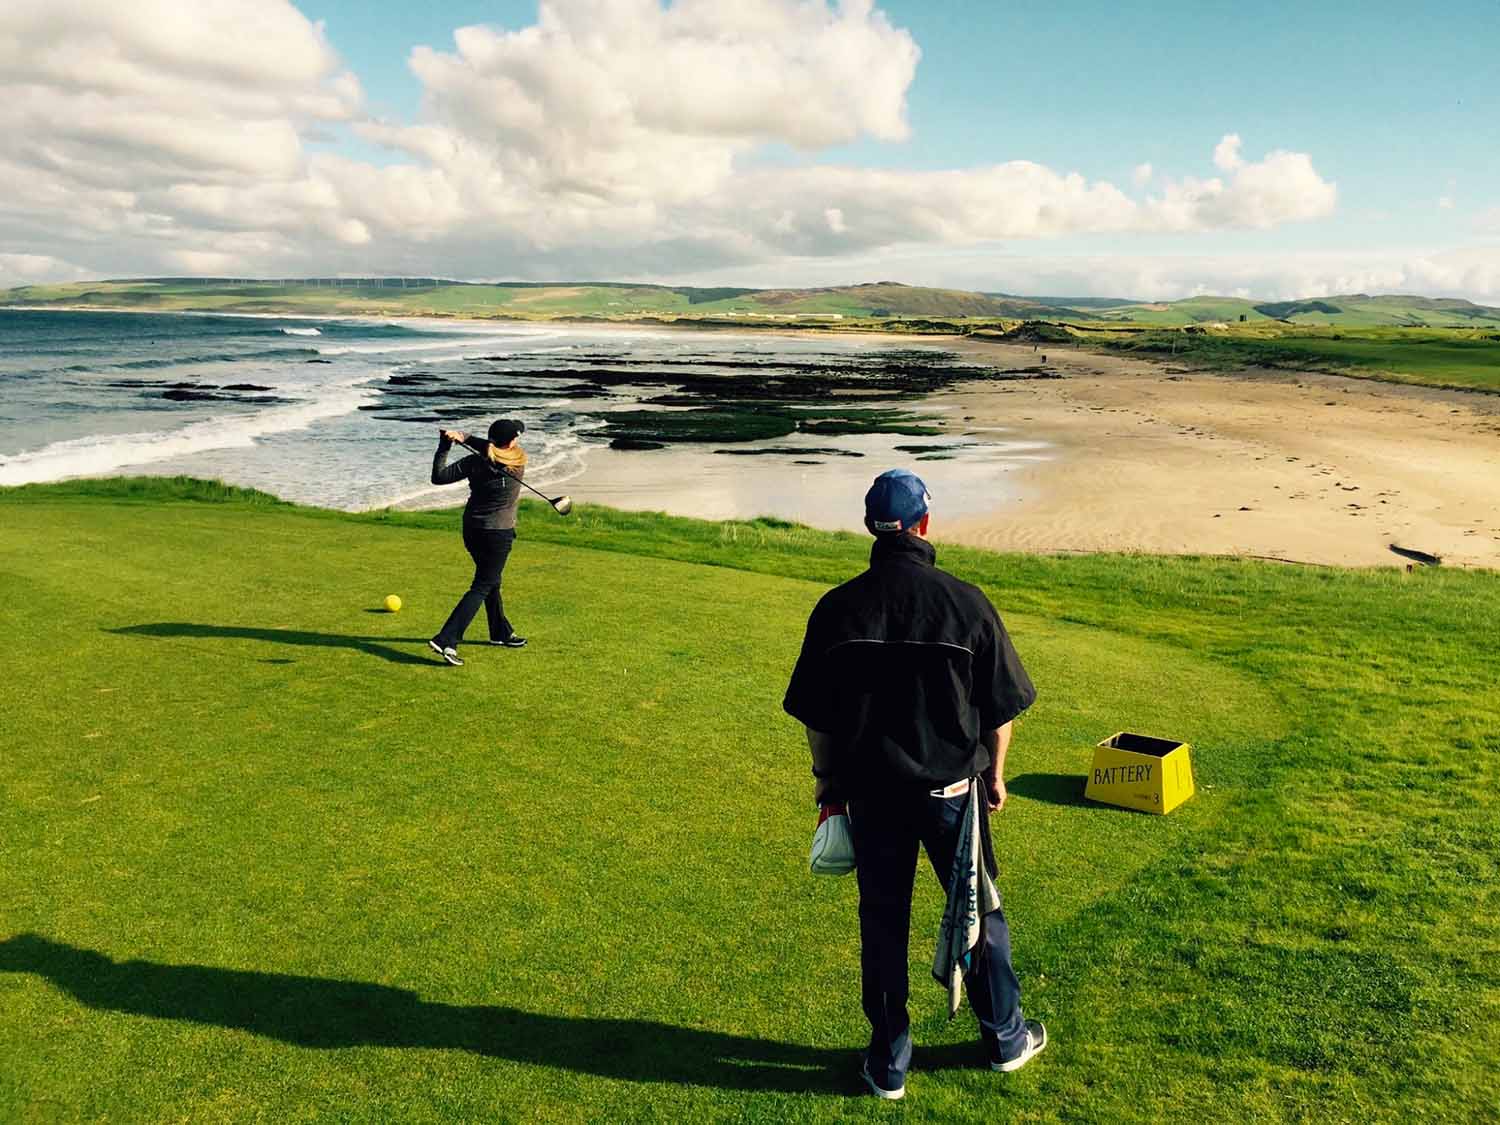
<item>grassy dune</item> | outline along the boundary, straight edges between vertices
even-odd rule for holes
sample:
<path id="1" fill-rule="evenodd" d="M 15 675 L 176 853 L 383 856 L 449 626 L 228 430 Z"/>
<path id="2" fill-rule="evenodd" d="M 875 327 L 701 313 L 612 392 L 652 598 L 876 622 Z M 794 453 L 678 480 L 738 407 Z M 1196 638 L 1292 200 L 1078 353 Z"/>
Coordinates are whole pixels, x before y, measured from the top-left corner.
<path id="1" fill-rule="evenodd" d="M 566 521 L 529 507 L 507 576 L 509 609 L 533 645 L 517 652 L 469 647 L 463 670 L 435 665 L 422 647 L 464 582 L 454 513 L 345 515 L 293 508 L 222 486 L 156 480 L 31 487 L 0 493 L 3 650 L 0 670 L 0 1119 L 885 1120 L 891 1108 L 857 1098 L 855 1049 L 861 1042 L 853 882 L 806 875 L 809 782 L 800 732 L 777 708 L 806 613 L 824 588 L 861 568 L 866 541 L 768 521 L 719 524 L 585 508 Z M 1006 1078 L 978 1068 L 969 1013 L 949 1025 L 926 971 L 940 904 L 932 879 L 920 882 L 912 952 L 917 1059 L 903 1113 L 912 1120 L 1477 1120 L 1493 1107 L 1493 1072 L 1500 1063 L 1500 878 L 1494 844 L 1500 739 L 1500 577 L 1482 572 L 1363 573 L 1199 559 L 1014 557 L 943 547 L 942 562 L 992 593 L 1042 691 L 1017 733 L 996 839 L 1027 1009 L 1048 1021 L 1056 1042 L 1032 1068 Z M 1124 727 L 1191 740 L 1201 794 L 1167 819 L 1084 805 L 1080 781 L 1094 740 Z M 389 591 L 408 600 L 400 615 L 372 612 Z"/>
<path id="2" fill-rule="evenodd" d="M 1303 300 L 1267 301 L 1236 297 L 1203 296 L 1162 303 L 1113 303 L 1096 311 L 1100 319 L 1172 326 L 1224 321 L 1234 326 L 1276 323 L 1299 326 L 1355 328 L 1399 327 L 1404 328 L 1500 328 L 1500 309 L 1478 305 L 1465 300 L 1404 295 L 1379 295 L 1355 294 Z"/>
<path id="3" fill-rule="evenodd" d="M 1496 334 L 1475 330 L 1366 329 L 1357 332 L 1308 329 L 1286 329 L 1277 327 L 1194 335 L 1151 333 L 1097 340 L 1111 350 L 1132 352 L 1220 369 L 1267 367 L 1318 371 L 1379 380 L 1458 389 L 1500 392 L 1500 340 Z"/>

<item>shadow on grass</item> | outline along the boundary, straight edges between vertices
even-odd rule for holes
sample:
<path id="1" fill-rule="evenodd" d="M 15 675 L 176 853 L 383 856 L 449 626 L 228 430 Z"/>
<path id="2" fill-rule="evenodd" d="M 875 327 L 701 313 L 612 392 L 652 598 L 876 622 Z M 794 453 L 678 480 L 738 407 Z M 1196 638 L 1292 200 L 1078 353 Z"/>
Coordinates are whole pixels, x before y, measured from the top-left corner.
<path id="1" fill-rule="evenodd" d="M 501 1006 L 465 1006 L 423 1001 L 414 992 L 384 985 L 281 974 L 138 961 L 116 961 L 100 953 L 32 934 L 20 934 L 0 943 L 0 972 L 36 974 L 91 1009 L 241 1030 L 303 1048 L 372 1047 L 463 1050 L 488 1057 L 630 1081 L 700 1084 L 732 1090 L 828 1093 L 859 1093 L 854 1051 L 782 1043 L 642 1020 L 540 1014 Z"/>
<path id="2" fill-rule="evenodd" d="M 390 644 L 426 645 L 427 638 L 368 637 L 287 629 L 227 626 L 180 622 L 159 622 L 104 630 L 118 635 L 169 638 L 216 639 L 252 639 L 287 645 L 354 649 L 393 663 L 435 666 L 440 662 L 396 648 Z"/>
<path id="3" fill-rule="evenodd" d="M 1031 773 L 1017 776 L 1006 781 L 1007 794 L 1048 803 L 1070 806 L 1081 806 L 1089 804 L 1084 795 L 1086 779 L 1082 774 Z"/>

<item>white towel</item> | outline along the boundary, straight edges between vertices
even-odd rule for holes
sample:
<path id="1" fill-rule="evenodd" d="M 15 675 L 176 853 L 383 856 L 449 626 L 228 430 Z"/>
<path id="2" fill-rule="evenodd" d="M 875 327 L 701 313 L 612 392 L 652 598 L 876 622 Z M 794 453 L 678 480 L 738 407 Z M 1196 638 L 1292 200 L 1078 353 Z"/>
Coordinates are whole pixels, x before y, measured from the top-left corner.
<path id="1" fill-rule="evenodd" d="M 810 855 L 810 869 L 813 874 L 842 875 L 855 871 L 856 858 L 846 805 L 839 802 L 821 806 Z"/>
<path id="2" fill-rule="evenodd" d="M 949 886 L 949 892 L 939 932 L 932 973 L 935 980 L 947 988 L 949 1017 L 953 1018 L 961 1004 L 963 979 L 972 970 L 975 951 L 980 942 L 983 916 L 1001 907 L 999 893 L 987 869 L 982 838 L 980 802 L 986 799 L 981 785 L 971 782 L 962 814 L 959 839 Z"/>

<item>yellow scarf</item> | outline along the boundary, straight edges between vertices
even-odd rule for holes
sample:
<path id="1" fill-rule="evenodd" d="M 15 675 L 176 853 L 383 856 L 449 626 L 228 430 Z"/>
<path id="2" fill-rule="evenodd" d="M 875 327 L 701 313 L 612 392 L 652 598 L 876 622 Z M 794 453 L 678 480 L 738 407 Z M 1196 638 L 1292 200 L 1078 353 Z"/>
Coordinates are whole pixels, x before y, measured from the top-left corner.
<path id="1" fill-rule="evenodd" d="M 527 461 L 527 453 L 517 444 L 505 448 L 491 442 L 488 447 L 488 456 L 491 462 L 508 470 L 523 471 Z"/>

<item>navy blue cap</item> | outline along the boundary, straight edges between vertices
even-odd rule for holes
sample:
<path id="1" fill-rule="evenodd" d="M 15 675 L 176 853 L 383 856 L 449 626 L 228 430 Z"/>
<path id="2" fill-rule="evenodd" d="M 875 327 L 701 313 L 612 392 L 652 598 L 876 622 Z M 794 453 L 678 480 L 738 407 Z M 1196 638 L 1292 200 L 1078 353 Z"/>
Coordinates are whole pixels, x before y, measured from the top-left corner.
<path id="1" fill-rule="evenodd" d="M 916 525 L 927 513 L 931 498 L 923 481 L 907 469 L 892 469 L 877 477 L 865 496 L 865 524 L 868 530 L 877 535 L 907 531 Z"/>

